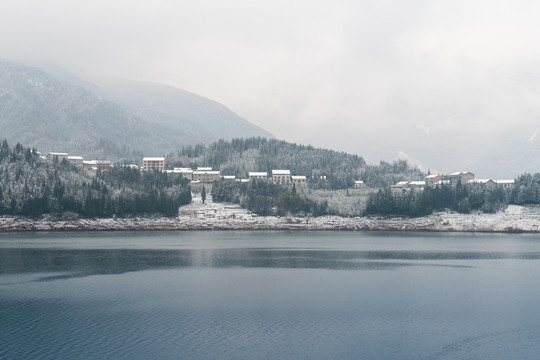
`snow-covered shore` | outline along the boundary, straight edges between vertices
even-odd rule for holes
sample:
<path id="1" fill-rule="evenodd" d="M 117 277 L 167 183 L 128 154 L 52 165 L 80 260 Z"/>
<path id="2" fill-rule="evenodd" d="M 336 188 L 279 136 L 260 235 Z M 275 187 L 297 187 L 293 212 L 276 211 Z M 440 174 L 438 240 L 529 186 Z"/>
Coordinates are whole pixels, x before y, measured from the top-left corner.
<path id="1" fill-rule="evenodd" d="M 65 231 L 136 231 L 159 230 L 313 230 L 388 231 L 431 231 L 454 232 L 540 232 L 540 207 L 509 206 L 505 211 L 495 214 L 462 214 L 443 212 L 420 218 L 388 217 L 360 217 L 348 218 L 335 216 L 313 217 L 263 217 L 254 215 L 236 205 L 215 203 L 202 204 L 198 198 L 191 204 L 180 208 L 179 216 L 174 218 L 156 217 L 145 218 L 141 217 L 125 218 L 87 219 L 61 220 L 49 218 L 33 219 L 18 217 L 0 217 L 0 232 Z"/>

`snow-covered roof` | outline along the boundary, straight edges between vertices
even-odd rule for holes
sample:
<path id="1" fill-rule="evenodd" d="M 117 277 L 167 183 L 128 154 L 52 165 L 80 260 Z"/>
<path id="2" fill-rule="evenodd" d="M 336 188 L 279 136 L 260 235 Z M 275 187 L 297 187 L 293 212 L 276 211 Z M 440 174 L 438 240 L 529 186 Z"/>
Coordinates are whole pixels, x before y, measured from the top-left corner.
<path id="1" fill-rule="evenodd" d="M 249 172 L 248 175 L 250 177 L 260 177 L 262 176 L 267 177 L 267 172 Z"/>
<path id="2" fill-rule="evenodd" d="M 225 175 L 224 174 L 223 179 L 228 180 L 235 180 L 236 176 L 234 175 Z"/>
<path id="3" fill-rule="evenodd" d="M 397 183 L 396 182 L 396 186 L 403 186 L 408 184 L 410 182 L 406 181 L 401 181 Z"/>
<path id="4" fill-rule="evenodd" d="M 83 160 L 83 157 L 81 156 L 68 156 L 67 159 L 70 160 Z"/>
<path id="5" fill-rule="evenodd" d="M 88 165 L 95 165 L 97 164 L 97 160 L 89 160 L 87 161 L 83 161 L 83 164 Z"/>
<path id="6" fill-rule="evenodd" d="M 212 167 L 197 167 L 197 169 L 195 170 L 200 171 L 212 171 Z"/>
<path id="7" fill-rule="evenodd" d="M 290 170 L 272 170 L 272 175 L 290 175 Z"/>
<path id="8" fill-rule="evenodd" d="M 506 180 L 496 180 L 494 181 L 498 184 L 514 184 L 515 182 L 515 180 L 513 179 L 510 179 Z"/>
<path id="9" fill-rule="evenodd" d="M 470 184 L 476 183 L 477 184 L 488 184 L 486 183 L 493 182 L 494 184 L 494 181 L 490 179 L 471 179 L 466 182 Z"/>
<path id="10" fill-rule="evenodd" d="M 439 177 L 439 175 L 431 174 L 432 175 L 428 175 L 424 178 L 429 179 L 433 179 Z"/>
<path id="11" fill-rule="evenodd" d="M 408 184 L 408 185 L 413 186 L 425 186 L 425 181 L 410 181 Z"/>
<path id="12" fill-rule="evenodd" d="M 294 180 L 307 180 L 306 176 L 292 176 L 290 177 Z"/>
<path id="13" fill-rule="evenodd" d="M 145 157 L 144 156 L 143 161 L 165 161 L 165 157 Z"/>
<path id="14" fill-rule="evenodd" d="M 364 184 L 364 181 L 360 180 L 356 180 L 355 183 L 356 184 Z"/>
<path id="15" fill-rule="evenodd" d="M 176 171 L 194 171 L 190 168 L 182 167 L 174 167 L 176 168 L 172 168 Z"/>
<path id="16" fill-rule="evenodd" d="M 68 153 L 53 152 L 49 152 L 51 153 L 48 153 L 48 157 L 49 155 L 54 156 L 68 156 Z"/>
<path id="17" fill-rule="evenodd" d="M 220 173 L 220 171 L 201 171 L 195 170 L 197 171 L 193 171 L 193 175 L 205 175 L 203 174 L 210 175 L 219 175 Z"/>
<path id="18" fill-rule="evenodd" d="M 452 176 L 461 176 L 467 174 L 474 175 L 473 173 L 466 171 L 458 171 L 460 172 L 455 172 L 449 175 Z"/>

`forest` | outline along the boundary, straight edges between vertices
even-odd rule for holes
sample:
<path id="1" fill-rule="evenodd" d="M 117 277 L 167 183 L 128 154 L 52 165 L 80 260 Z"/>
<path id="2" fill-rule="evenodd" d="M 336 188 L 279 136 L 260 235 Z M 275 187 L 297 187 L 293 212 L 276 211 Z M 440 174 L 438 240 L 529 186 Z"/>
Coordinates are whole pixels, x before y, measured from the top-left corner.
<path id="1" fill-rule="evenodd" d="M 450 210 L 462 213 L 469 213 L 473 211 L 492 213 L 505 209 L 509 205 L 540 205 L 540 174 L 525 174 L 518 176 L 513 187 L 505 188 L 498 186 L 491 188 L 475 184 L 464 185 L 460 183 L 455 187 L 447 185 L 428 187 L 421 191 L 409 190 L 393 190 L 388 187 L 370 195 L 366 207 L 366 215 L 391 215 L 422 216 L 431 214 L 435 211 Z"/>
<path id="2" fill-rule="evenodd" d="M 51 161 L 42 159 L 35 149 L 26 148 L 19 144 L 11 148 L 5 139 L 0 147 L 0 215 L 16 215 L 37 217 L 43 214 L 64 215 L 68 214 L 84 217 L 102 217 L 148 215 L 176 216 L 180 205 L 188 204 L 191 200 L 191 192 L 189 181 L 177 176 L 169 176 L 164 173 L 144 173 L 126 166 L 117 165 L 109 171 L 98 172 L 94 175 L 65 161 Z"/>
<path id="3" fill-rule="evenodd" d="M 308 179 L 308 184 L 311 189 L 321 189 L 334 190 L 352 188 L 355 180 L 363 180 L 369 187 L 381 187 L 388 186 L 404 179 L 413 180 L 423 179 L 425 175 L 418 169 L 409 165 L 406 161 L 401 160 L 393 163 L 382 162 L 378 165 L 367 165 L 362 157 L 341 152 L 290 143 L 278 140 L 254 137 L 245 139 L 234 139 L 230 141 L 221 140 L 209 145 L 199 145 L 184 147 L 176 153 L 168 155 L 166 162 L 171 167 L 186 167 L 195 168 L 199 166 L 210 166 L 216 170 L 220 170 L 223 175 L 234 175 L 240 178 L 247 178 L 249 171 L 259 171 L 271 173 L 273 169 L 289 169 L 292 175 L 305 175 Z"/>
<path id="4" fill-rule="evenodd" d="M 243 183 L 222 179 L 213 184 L 211 193 L 213 201 L 218 202 L 226 202 L 238 204 L 247 209 L 261 216 L 276 215 L 282 216 L 287 215 L 308 215 L 317 216 L 326 215 L 328 211 L 328 204 L 325 202 L 319 202 L 300 195 L 296 190 L 294 184 L 291 189 L 262 180 L 254 180 L 248 183 Z"/>

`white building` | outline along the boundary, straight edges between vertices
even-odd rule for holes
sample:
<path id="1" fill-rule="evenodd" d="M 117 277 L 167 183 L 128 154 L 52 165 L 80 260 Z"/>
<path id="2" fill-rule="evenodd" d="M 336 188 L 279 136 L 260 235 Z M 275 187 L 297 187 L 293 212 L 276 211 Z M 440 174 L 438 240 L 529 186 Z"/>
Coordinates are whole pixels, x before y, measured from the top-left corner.
<path id="1" fill-rule="evenodd" d="M 504 188 L 513 187 L 515 183 L 515 180 L 513 179 L 509 180 L 495 180 L 495 183 L 498 185 L 502 186 Z"/>
<path id="2" fill-rule="evenodd" d="M 469 185 L 477 185 L 484 186 L 490 188 L 492 188 L 496 186 L 496 182 L 490 179 L 470 179 L 472 180 L 468 180 L 467 183 Z"/>
<path id="3" fill-rule="evenodd" d="M 142 170 L 145 171 L 158 171 L 162 172 L 165 168 L 165 157 L 144 157 L 143 159 L 142 166 Z"/>
<path id="4" fill-rule="evenodd" d="M 363 188 L 364 186 L 364 182 L 361 180 L 356 180 L 354 186 L 354 188 Z"/>
<path id="5" fill-rule="evenodd" d="M 236 180 L 236 176 L 234 175 L 225 175 L 221 177 L 225 180 L 234 180 L 232 181 Z"/>
<path id="6" fill-rule="evenodd" d="M 268 176 L 267 172 L 249 172 L 248 175 L 249 180 L 255 180 L 253 179 L 262 180 L 267 180 Z"/>
<path id="7" fill-rule="evenodd" d="M 196 170 L 194 171 L 193 172 L 193 179 L 194 181 L 198 181 L 204 183 L 210 183 L 219 180 L 221 177 L 220 171 L 202 171 Z"/>
<path id="8" fill-rule="evenodd" d="M 290 170 L 272 170 L 272 182 L 276 184 L 285 185 L 290 183 L 291 181 L 291 177 Z"/>
<path id="9" fill-rule="evenodd" d="M 60 162 L 65 159 L 69 156 L 68 153 L 52 152 L 50 152 L 46 157 L 47 159 L 52 160 L 56 159 Z"/>
<path id="10" fill-rule="evenodd" d="M 67 161 L 74 165 L 79 167 L 83 167 L 83 162 L 84 160 L 82 156 L 67 156 Z"/>
<path id="11" fill-rule="evenodd" d="M 306 176 L 291 176 L 292 182 L 297 185 L 304 184 L 308 183 L 307 182 L 307 180 Z"/>
<path id="12" fill-rule="evenodd" d="M 450 174 L 451 186 L 456 186 L 460 181 L 462 185 L 466 184 L 469 180 L 473 180 L 475 177 L 473 173 L 466 171 L 460 171 L 462 172 L 457 172 Z"/>
<path id="13" fill-rule="evenodd" d="M 409 181 L 407 185 L 407 187 L 411 188 L 422 189 L 426 186 L 426 182 L 423 180 L 419 180 L 421 181 Z"/>
<path id="14" fill-rule="evenodd" d="M 181 176 L 190 180 L 193 180 L 193 173 L 194 171 L 190 168 L 174 168 L 173 171 L 174 174 L 180 174 Z"/>

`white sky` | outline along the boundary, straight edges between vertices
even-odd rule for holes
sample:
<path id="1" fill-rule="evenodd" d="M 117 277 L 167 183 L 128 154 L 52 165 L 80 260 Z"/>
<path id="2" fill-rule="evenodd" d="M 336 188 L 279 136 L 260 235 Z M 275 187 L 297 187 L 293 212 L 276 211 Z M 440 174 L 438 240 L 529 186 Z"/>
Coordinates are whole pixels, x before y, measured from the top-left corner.
<path id="1" fill-rule="evenodd" d="M 405 143 L 422 134 L 434 137 L 461 130 L 482 132 L 536 123 L 540 114 L 540 7 L 539 1 L 455 0 L 448 1 L 396 0 L 309 0 L 283 1 L 155 0 L 149 1 L 1 0 L 0 5 L 0 56 L 12 60 L 48 60 L 73 71 L 97 75 L 109 75 L 170 84 L 217 100 L 248 120 L 286 140 L 383 157 L 382 147 L 390 143 Z"/>

